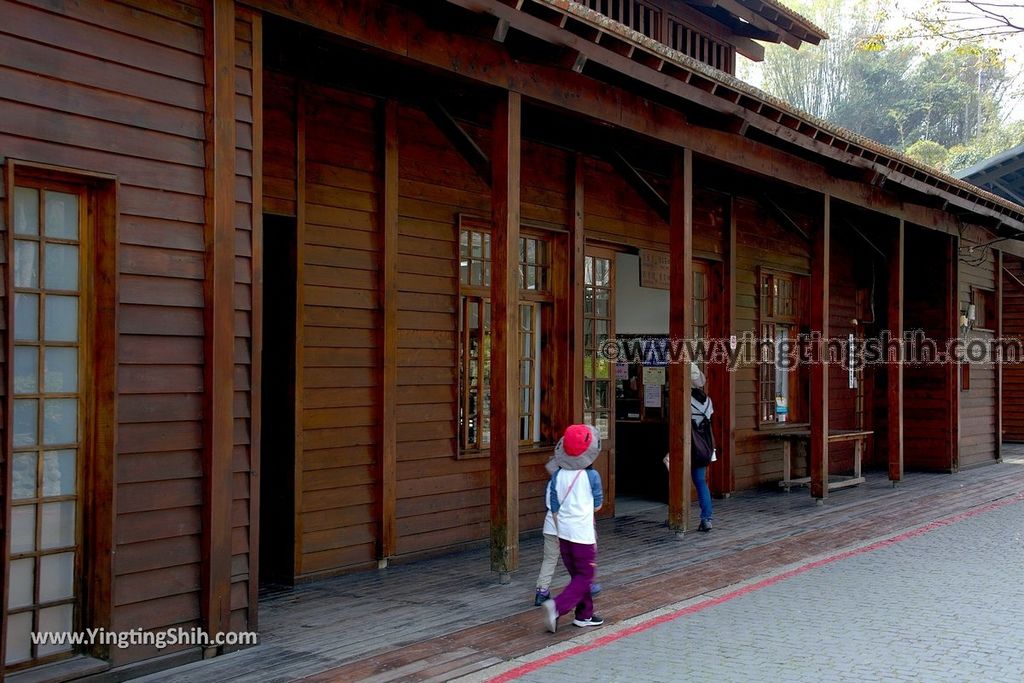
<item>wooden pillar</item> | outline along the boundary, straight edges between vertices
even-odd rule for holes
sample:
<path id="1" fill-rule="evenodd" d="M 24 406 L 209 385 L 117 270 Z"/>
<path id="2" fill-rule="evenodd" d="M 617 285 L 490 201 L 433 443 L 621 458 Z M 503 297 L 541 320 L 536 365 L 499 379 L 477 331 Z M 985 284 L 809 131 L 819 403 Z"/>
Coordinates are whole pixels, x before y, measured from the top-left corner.
<path id="1" fill-rule="evenodd" d="M 305 330 L 304 311 L 305 299 L 306 205 L 306 129 L 307 95 L 303 81 L 298 79 L 295 98 L 296 142 L 295 170 L 296 174 L 296 235 L 295 239 L 296 261 L 295 315 L 294 330 L 294 362 L 293 467 L 291 481 L 294 502 L 292 508 L 293 524 L 292 577 L 303 574 L 303 554 L 302 550 L 303 520 L 301 513 L 303 503 L 304 475 L 303 461 L 304 453 L 304 382 Z"/>
<path id="2" fill-rule="evenodd" d="M 886 366 L 887 380 L 888 461 L 889 478 L 894 484 L 903 480 L 904 468 L 903 435 L 903 368 L 902 357 L 894 359 L 890 357 Z M 904 323 L 904 272 L 905 222 L 900 219 L 893 239 L 888 266 L 888 313 L 887 320 L 891 338 L 900 344 L 900 348 L 905 352 L 903 343 Z"/>
<path id="3" fill-rule="evenodd" d="M 493 217 L 491 295 L 492 330 L 491 335 L 491 434 L 490 451 L 491 497 L 491 569 L 500 573 L 502 583 L 511 579 L 507 574 L 518 567 L 518 365 L 519 301 L 518 248 L 520 225 L 521 100 L 519 93 L 507 92 L 495 108 L 493 132 L 492 175 L 492 211 Z"/>
<path id="4" fill-rule="evenodd" d="M 820 342 L 816 351 L 816 357 L 810 368 L 810 443 L 811 495 L 821 501 L 828 495 L 828 441 L 829 419 L 828 401 L 829 395 L 829 368 L 827 364 L 827 342 L 829 335 L 829 304 L 831 196 L 825 193 L 822 224 L 813 236 L 810 305 L 810 331 L 820 333 Z"/>
<path id="5" fill-rule="evenodd" d="M 571 237 L 570 277 L 571 289 L 569 299 L 571 303 L 570 317 L 571 325 L 570 365 L 571 370 L 569 380 L 571 403 L 569 415 L 572 423 L 582 423 L 584 408 L 584 302 L 585 272 L 585 188 L 584 179 L 585 173 L 584 158 L 582 154 L 575 154 L 573 169 L 573 221 Z"/>
<path id="6" fill-rule="evenodd" d="M 670 338 L 676 340 L 690 339 L 692 335 L 691 307 L 693 282 L 692 255 L 692 214 L 693 163 L 691 150 L 685 149 L 676 153 L 673 159 L 670 201 L 670 319 L 669 324 Z M 669 365 L 669 496 L 668 527 L 677 531 L 686 531 L 688 524 L 690 501 L 690 400 L 691 380 L 689 362 L 674 362 Z"/>
<path id="7" fill-rule="evenodd" d="M 210 633 L 224 632 L 230 629 L 231 551 L 232 529 L 232 461 L 234 441 L 234 302 L 235 116 L 235 8 L 233 0 L 212 0 L 206 14 L 206 136 L 207 141 L 204 308 L 205 324 L 203 479 L 202 595 L 201 612 L 204 625 Z"/>
<path id="8" fill-rule="evenodd" d="M 714 479 L 718 482 L 717 493 L 721 495 L 732 493 L 735 489 L 735 482 L 733 470 L 733 455 L 735 447 L 735 371 L 726 366 L 720 369 L 719 396 L 713 396 L 715 410 L 722 436 L 718 450 L 718 461 Z M 737 274 L 736 257 L 736 218 L 734 197 L 730 196 L 728 203 L 724 238 L 722 304 L 723 317 L 720 337 L 730 339 L 736 328 L 736 278 Z"/>
<path id="9" fill-rule="evenodd" d="M 398 383 L 397 303 L 398 299 L 398 185 L 399 181 L 398 104 L 397 100 L 386 100 L 383 109 L 383 186 L 382 227 L 383 261 L 380 276 L 380 305 L 383 312 L 381 355 L 382 372 L 381 379 L 381 439 L 379 447 L 381 499 L 381 520 L 378 542 L 378 566 L 383 569 L 395 553 L 396 541 L 397 434 L 396 414 Z"/>
<path id="10" fill-rule="evenodd" d="M 960 239 L 958 235 L 951 235 L 947 241 L 946 250 L 948 292 L 947 297 L 947 329 L 948 339 L 954 339 L 962 335 L 960 324 L 960 298 L 959 259 Z M 959 470 L 960 426 L 960 396 L 961 364 L 954 361 L 947 363 L 946 383 L 949 411 L 949 428 L 950 438 L 948 446 L 948 466 L 950 471 L 955 472 Z"/>
<path id="11" fill-rule="evenodd" d="M 1002 461 L 1003 421 L 1003 361 L 1001 348 L 1001 342 L 1003 335 L 1003 251 L 996 251 L 995 274 L 996 299 L 995 303 L 996 309 L 996 321 L 995 338 L 1000 344 L 996 345 L 994 352 L 995 381 L 996 397 L 995 453 L 997 461 Z"/>

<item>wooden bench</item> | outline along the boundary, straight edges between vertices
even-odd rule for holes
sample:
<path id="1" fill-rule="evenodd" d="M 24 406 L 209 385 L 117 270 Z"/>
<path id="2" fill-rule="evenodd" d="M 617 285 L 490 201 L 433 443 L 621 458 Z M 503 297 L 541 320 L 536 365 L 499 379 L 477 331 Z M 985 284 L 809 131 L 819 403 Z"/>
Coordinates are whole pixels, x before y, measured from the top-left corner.
<path id="1" fill-rule="evenodd" d="M 834 430 L 829 432 L 828 443 L 854 442 L 854 470 L 852 476 L 829 475 L 828 490 L 832 490 L 857 485 L 866 481 L 862 474 L 862 458 L 866 439 L 874 433 L 869 430 Z M 778 484 L 788 492 L 792 486 L 810 485 L 811 477 L 792 478 L 792 455 L 794 443 L 800 441 L 809 442 L 811 432 L 808 428 L 779 429 L 768 434 L 770 438 L 781 439 L 783 443 L 783 478 Z"/>

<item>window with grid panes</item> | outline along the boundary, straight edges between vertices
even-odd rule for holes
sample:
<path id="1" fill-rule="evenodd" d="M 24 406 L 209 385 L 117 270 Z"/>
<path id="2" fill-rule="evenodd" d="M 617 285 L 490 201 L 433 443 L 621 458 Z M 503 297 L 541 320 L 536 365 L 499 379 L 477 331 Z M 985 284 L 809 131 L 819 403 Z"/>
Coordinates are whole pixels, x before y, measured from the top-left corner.
<path id="1" fill-rule="evenodd" d="M 484 450 L 490 443 L 491 279 L 491 240 L 489 227 L 485 222 L 462 219 L 460 234 L 460 448 L 466 451 Z M 543 442 L 546 437 L 541 431 L 542 368 L 543 364 L 542 344 L 545 322 L 552 315 L 553 299 L 551 292 L 551 243 L 541 235 L 525 234 L 519 240 L 518 265 L 520 287 L 519 332 L 515 350 L 519 361 L 518 435 L 520 443 L 526 445 Z"/>
<path id="2" fill-rule="evenodd" d="M 801 326 L 806 325 L 806 307 L 803 300 L 803 293 L 806 289 L 806 277 L 762 268 L 759 272 L 759 305 L 760 355 L 758 366 L 758 419 L 760 424 L 771 424 L 779 422 L 776 406 L 781 403 L 787 407 L 786 422 L 800 422 L 806 418 L 806 408 L 803 404 L 801 387 L 799 381 L 800 369 L 795 364 L 797 339 Z"/>
<path id="3" fill-rule="evenodd" d="M 612 322 L 614 318 L 612 303 L 612 258 L 588 255 L 585 258 L 584 296 L 584 423 L 597 427 L 603 440 L 609 438 L 612 429 L 614 392 L 614 365 L 602 353 L 603 346 L 612 334 Z"/>
<path id="4" fill-rule="evenodd" d="M 34 664 L 71 653 L 71 645 L 32 644 L 30 632 L 72 632 L 80 618 L 79 588 L 82 559 L 80 508 L 83 403 L 80 369 L 82 350 L 83 242 L 82 229 L 85 195 L 74 188 L 54 185 L 23 186 L 15 186 L 13 201 L 13 251 L 14 319 L 13 340 L 12 463 L 9 586 L 7 604 L 6 665 Z"/>

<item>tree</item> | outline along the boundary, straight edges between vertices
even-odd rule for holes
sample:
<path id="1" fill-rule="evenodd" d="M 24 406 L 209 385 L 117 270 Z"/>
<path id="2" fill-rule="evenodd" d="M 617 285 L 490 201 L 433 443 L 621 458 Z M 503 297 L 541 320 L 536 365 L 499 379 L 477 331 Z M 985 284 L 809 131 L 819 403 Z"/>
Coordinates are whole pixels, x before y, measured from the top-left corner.
<path id="1" fill-rule="evenodd" d="M 907 148 L 906 155 L 914 159 L 926 164 L 937 168 L 942 167 L 949 155 L 949 151 L 942 145 L 933 141 L 927 140 L 919 140 Z"/>
<path id="2" fill-rule="evenodd" d="M 1024 32 L 1024 3 L 1007 0 L 933 0 L 928 6 L 912 15 L 923 31 L 923 35 L 937 37 L 956 43 L 974 43 L 985 38 L 1004 37 Z"/>

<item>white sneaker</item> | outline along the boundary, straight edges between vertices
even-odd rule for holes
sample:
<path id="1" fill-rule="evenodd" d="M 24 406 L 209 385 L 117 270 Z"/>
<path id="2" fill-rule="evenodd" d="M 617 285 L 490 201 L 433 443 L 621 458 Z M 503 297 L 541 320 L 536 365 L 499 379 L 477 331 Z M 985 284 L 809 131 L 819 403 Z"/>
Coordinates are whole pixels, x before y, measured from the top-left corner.
<path id="1" fill-rule="evenodd" d="M 552 633 L 556 633 L 558 616 L 554 598 L 542 602 L 542 607 L 544 614 L 544 620 L 547 630 Z"/>
<path id="2" fill-rule="evenodd" d="M 588 619 L 574 619 L 573 624 L 578 627 L 591 627 L 604 625 L 604 619 L 595 614 Z"/>

